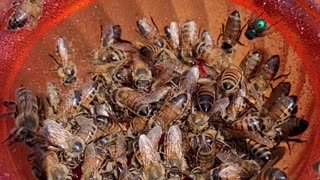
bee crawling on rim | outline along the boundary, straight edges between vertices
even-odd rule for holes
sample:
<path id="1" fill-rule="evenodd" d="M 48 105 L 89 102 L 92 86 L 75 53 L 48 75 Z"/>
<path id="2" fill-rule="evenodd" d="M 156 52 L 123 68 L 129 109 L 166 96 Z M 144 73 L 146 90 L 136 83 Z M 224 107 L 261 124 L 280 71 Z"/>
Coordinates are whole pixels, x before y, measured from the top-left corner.
<path id="1" fill-rule="evenodd" d="M 244 45 L 239 41 L 242 31 L 243 31 L 243 27 L 241 27 L 241 23 L 240 14 L 237 10 L 234 10 L 229 16 L 225 25 L 223 23 L 222 28 L 222 33 L 219 35 L 218 40 L 220 39 L 220 36 L 222 36 L 222 43 L 221 48 L 227 53 L 232 53 L 234 46 L 237 44 Z"/>
<path id="2" fill-rule="evenodd" d="M 65 38 L 61 37 L 59 38 L 58 38 L 56 46 L 61 59 L 61 63 L 52 55 L 49 54 L 49 55 L 55 62 L 58 66 L 58 69 L 52 71 L 57 71 L 58 75 L 62 80 L 62 84 L 65 85 L 70 85 L 75 83 L 77 79 L 77 67 L 71 60 L 70 49 Z"/>
<path id="3" fill-rule="evenodd" d="M 44 2 L 44 0 L 16 0 L 13 5 L 13 6 L 17 6 L 15 11 L 9 19 L 7 26 L 7 30 L 12 31 L 18 30 L 24 28 L 29 29 L 29 30 L 36 25 L 41 16 Z"/>

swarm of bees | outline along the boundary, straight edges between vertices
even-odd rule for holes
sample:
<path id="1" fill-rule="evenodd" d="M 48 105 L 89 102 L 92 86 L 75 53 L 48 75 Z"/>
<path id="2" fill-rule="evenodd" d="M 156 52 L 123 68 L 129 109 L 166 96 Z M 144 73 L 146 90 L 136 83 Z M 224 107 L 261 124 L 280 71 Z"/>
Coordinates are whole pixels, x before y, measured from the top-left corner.
<path id="1" fill-rule="evenodd" d="M 289 145 L 289 141 L 302 142 L 302 140 L 290 138 L 302 134 L 308 127 L 308 121 L 296 116 L 297 110 L 297 96 L 290 95 L 291 83 L 282 81 L 268 93 L 274 80 L 287 75 L 277 75 L 280 65 L 280 56 L 272 54 L 264 59 L 261 50 L 251 50 L 243 59 L 239 66 L 234 64 L 230 55 L 236 52 L 243 29 L 238 11 L 233 11 L 222 29 L 221 37 L 216 43 L 209 32 L 205 30 L 201 32 L 194 21 L 188 20 L 179 26 L 177 22 L 171 22 L 161 33 L 153 22 L 143 18 L 136 21 L 137 29 L 143 40 L 135 42 L 123 40 L 121 27 L 117 25 L 108 27 L 101 39 L 101 47 L 93 54 L 92 63 L 97 67 L 90 74 L 88 82 L 80 89 L 72 89 L 72 85 L 77 82 L 77 65 L 72 61 L 67 40 L 62 37 L 57 40 L 57 48 L 60 58 L 55 60 L 58 66 L 57 74 L 65 88 L 70 88 L 70 94 L 62 94 L 56 82 L 48 82 L 46 99 L 39 97 L 25 87 L 21 87 L 16 90 L 15 101 L 6 101 L 2 103 L 9 109 L 7 115 L 15 115 L 16 127 L 6 141 L 10 143 L 25 142 L 34 152 L 27 158 L 32 165 L 32 173 L 39 179 L 188 179 L 287 179 L 287 175 L 283 170 L 273 167 L 284 155 L 287 150 L 279 146 L 282 141 Z M 264 20 L 258 18 L 249 20 L 245 35 L 249 40 L 264 36 L 264 30 L 268 29 Z M 81 169 L 81 173 L 75 173 L 75 169 Z"/>

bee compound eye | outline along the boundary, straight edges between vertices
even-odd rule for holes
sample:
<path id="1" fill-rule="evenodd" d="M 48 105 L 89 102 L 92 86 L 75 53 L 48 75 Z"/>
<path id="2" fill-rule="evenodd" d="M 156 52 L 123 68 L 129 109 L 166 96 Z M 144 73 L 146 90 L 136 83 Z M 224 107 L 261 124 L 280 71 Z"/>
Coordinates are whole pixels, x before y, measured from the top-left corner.
<path id="1" fill-rule="evenodd" d="M 77 152 L 78 153 L 82 152 L 83 148 L 83 146 L 81 142 L 77 141 L 73 144 L 72 148 L 73 152 Z"/>
<path id="2" fill-rule="evenodd" d="M 150 110 L 149 106 L 145 105 L 146 106 L 141 107 L 139 111 L 139 115 L 142 116 L 148 116 L 150 111 Z"/>

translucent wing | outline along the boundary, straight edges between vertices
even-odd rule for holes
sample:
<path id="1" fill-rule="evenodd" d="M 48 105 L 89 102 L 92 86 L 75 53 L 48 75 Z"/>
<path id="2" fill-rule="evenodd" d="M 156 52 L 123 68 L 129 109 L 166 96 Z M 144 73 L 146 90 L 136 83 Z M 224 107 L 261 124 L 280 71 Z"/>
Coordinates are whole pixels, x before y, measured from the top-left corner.
<path id="1" fill-rule="evenodd" d="M 174 49 L 177 49 L 179 47 L 180 41 L 179 32 L 179 28 L 177 22 L 171 22 L 170 27 L 170 33 L 173 46 Z"/>
<path id="2" fill-rule="evenodd" d="M 159 126 L 157 125 L 155 126 L 148 132 L 147 137 L 150 141 L 152 145 L 155 149 L 157 152 L 158 146 L 158 144 L 160 139 L 162 135 L 162 128 Z"/>
<path id="3" fill-rule="evenodd" d="M 153 146 L 151 142 L 146 135 L 142 134 L 139 138 L 139 148 L 143 164 L 146 167 L 151 166 L 156 163 L 157 164 L 159 163 L 157 157 L 156 152 L 157 154 L 157 152 Z"/>
<path id="4" fill-rule="evenodd" d="M 180 128 L 176 125 L 174 125 L 169 128 L 166 139 L 166 147 L 165 152 L 167 156 L 167 158 L 170 156 L 174 156 L 181 160 L 183 159 L 182 144 L 182 134 Z"/>
<path id="5" fill-rule="evenodd" d="M 116 157 L 118 157 L 124 155 L 126 151 L 126 141 L 124 136 L 122 135 L 124 134 L 120 134 L 117 136 L 116 143 Z"/>
<path id="6" fill-rule="evenodd" d="M 218 156 L 216 157 L 220 159 L 219 160 L 226 163 L 229 162 L 234 162 L 238 160 L 239 159 L 238 155 L 234 153 L 230 150 L 226 150 L 228 151 L 219 151 L 216 156 Z"/>
<path id="7" fill-rule="evenodd" d="M 44 124 L 44 126 L 39 129 L 39 133 L 43 135 L 45 137 L 54 145 L 62 148 L 65 149 L 69 148 L 67 141 L 67 139 L 68 139 L 73 136 L 70 132 L 64 129 L 61 124 L 59 124 L 55 121 L 48 119 L 43 122 Z"/>
<path id="8" fill-rule="evenodd" d="M 228 98 L 226 97 L 224 98 L 218 99 L 218 100 L 214 102 L 213 107 L 212 114 L 216 113 L 217 112 L 224 112 L 228 106 L 230 102 Z"/>
<path id="9" fill-rule="evenodd" d="M 82 167 L 82 169 L 95 169 L 96 167 L 96 163 L 94 163 L 95 160 L 97 155 L 95 147 L 95 145 L 92 141 L 91 143 L 89 143 L 86 147 L 84 155 L 84 159 Z"/>
<path id="10" fill-rule="evenodd" d="M 246 172 L 245 174 L 245 169 L 244 169 L 237 164 L 235 163 L 227 163 L 227 166 L 224 168 L 219 172 L 219 176 L 220 178 L 233 179 L 246 179 L 245 177 L 249 178 L 246 176 L 248 176 Z"/>
<path id="11" fill-rule="evenodd" d="M 60 37 L 57 41 L 57 48 L 62 61 L 62 65 L 63 67 L 67 67 L 69 58 L 69 48 L 66 41 L 63 37 Z"/>

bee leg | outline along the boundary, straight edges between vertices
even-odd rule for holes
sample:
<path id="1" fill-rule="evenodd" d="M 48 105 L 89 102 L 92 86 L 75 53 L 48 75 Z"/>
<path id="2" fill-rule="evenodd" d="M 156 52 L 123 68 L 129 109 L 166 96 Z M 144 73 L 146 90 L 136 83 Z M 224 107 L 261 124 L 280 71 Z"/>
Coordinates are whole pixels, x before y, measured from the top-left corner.
<path id="1" fill-rule="evenodd" d="M 219 40 L 221 37 L 222 35 L 223 37 L 224 28 L 225 30 L 224 24 L 222 24 L 222 26 L 220 30 L 220 33 L 217 39 L 217 42 L 219 42 Z"/>
<path id="2" fill-rule="evenodd" d="M 290 72 L 286 74 L 280 75 L 274 78 L 273 81 L 275 81 L 283 77 L 288 77 L 291 73 L 291 69 Z M 284 78 L 284 80 L 285 80 L 285 79 Z"/>
<path id="3" fill-rule="evenodd" d="M 14 106 L 17 104 L 13 101 L 3 101 L 2 104 L 3 106 L 8 107 Z"/>
<path id="4" fill-rule="evenodd" d="M 52 54 L 48 54 L 55 62 L 59 67 L 62 67 L 62 64 L 58 62 L 58 61 Z"/>
<path id="5" fill-rule="evenodd" d="M 14 118 L 15 116 L 16 118 L 17 114 L 16 112 L 7 112 L 9 113 L 1 114 L 0 113 L 0 118 L 4 118 L 9 116 L 13 114 L 14 114 Z"/>
<path id="6" fill-rule="evenodd" d="M 159 29 L 156 24 L 152 16 L 150 16 L 151 21 L 153 25 L 154 25 L 158 32 L 160 32 Z"/>
<path id="7" fill-rule="evenodd" d="M 9 140 L 17 133 L 18 129 L 19 128 L 16 129 L 11 133 L 9 135 L 2 143 L 1 141 L 2 144 L 8 141 Z"/>

